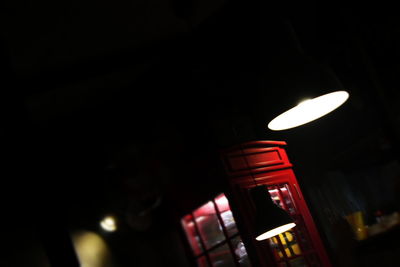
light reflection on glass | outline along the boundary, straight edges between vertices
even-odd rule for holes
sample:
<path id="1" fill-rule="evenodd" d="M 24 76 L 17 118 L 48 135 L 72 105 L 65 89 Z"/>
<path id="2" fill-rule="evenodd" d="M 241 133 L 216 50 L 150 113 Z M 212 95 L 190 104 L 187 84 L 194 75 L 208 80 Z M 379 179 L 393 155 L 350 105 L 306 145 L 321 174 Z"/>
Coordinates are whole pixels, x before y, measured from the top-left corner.
<path id="1" fill-rule="evenodd" d="M 221 195 L 214 199 L 217 206 L 221 216 L 223 222 L 228 234 L 228 236 L 231 236 L 237 233 L 238 231 L 235 220 L 234 221 L 233 215 L 230 208 L 228 200 L 224 194 L 221 194 Z"/>
<path id="2" fill-rule="evenodd" d="M 181 223 L 183 227 L 191 247 L 195 255 L 198 255 L 203 251 L 198 234 L 195 228 L 194 222 L 192 220 L 192 216 L 190 215 L 186 215 L 181 221 Z"/>
<path id="3" fill-rule="evenodd" d="M 193 213 L 196 221 L 197 226 L 203 241 L 207 249 L 219 243 L 225 239 L 215 208 L 213 202 L 210 201 L 198 209 Z"/>
<path id="4" fill-rule="evenodd" d="M 238 261 L 240 266 L 246 267 L 250 267 L 251 265 L 249 261 L 249 260 L 245 246 L 240 237 L 241 236 L 238 236 L 232 239 L 232 244 L 237 260 Z"/>

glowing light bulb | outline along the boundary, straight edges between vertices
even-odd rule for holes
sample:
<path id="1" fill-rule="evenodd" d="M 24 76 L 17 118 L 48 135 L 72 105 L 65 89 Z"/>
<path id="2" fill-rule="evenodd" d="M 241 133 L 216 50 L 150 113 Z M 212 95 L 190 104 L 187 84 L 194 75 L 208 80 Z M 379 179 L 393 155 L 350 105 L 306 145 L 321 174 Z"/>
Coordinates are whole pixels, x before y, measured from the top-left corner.
<path id="1" fill-rule="evenodd" d="M 259 241 L 265 240 L 265 239 L 273 237 L 287 231 L 296 226 L 296 224 L 294 223 L 290 223 L 273 229 L 262 234 L 256 237 L 256 240 Z"/>
<path id="2" fill-rule="evenodd" d="M 345 91 L 338 91 L 330 93 L 312 99 L 308 99 L 303 101 L 296 106 L 281 114 L 275 118 L 268 124 L 268 128 L 275 131 L 284 130 L 296 127 L 307 123 L 315 120 L 331 112 L 343 104 L 349 98 L 349 94 Z"/>
<path id="3" fill-rule="evenodd" d="M 115 218 L 111 216 L 108 216 L 104 218 L 100 223 L 101 226 L 105 231 L 112 232 L 116 231 L 117 227 L 116 223 L 116 219 Z"/>
<path id="4" fill-rule="evenodd" d="M 302 105 L 306 105 L 308 103 L 310 103 L 308 102 L 313 100 L 311 99 L 306 99 L 302 101 L 298 104 L 298 106 Z"/>

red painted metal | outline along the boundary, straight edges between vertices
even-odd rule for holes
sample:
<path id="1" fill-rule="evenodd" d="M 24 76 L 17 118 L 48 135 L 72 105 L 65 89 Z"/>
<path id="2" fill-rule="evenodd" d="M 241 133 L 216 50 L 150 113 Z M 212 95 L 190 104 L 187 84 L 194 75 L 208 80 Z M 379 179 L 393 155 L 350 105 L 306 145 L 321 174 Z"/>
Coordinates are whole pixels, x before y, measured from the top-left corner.
<path id="1" fill-rule="evenodd" d="M 288 157 L 284 148 L 287 143 L 280 141 L 255 141 L 242 144 L 223 151 L 222 156 L 229 182 L 231 191 L 239 213 L 234 215 L 241 218 L 244 225 L 241 231 L 247 234 L 253 235 L 253 230 L 255 210 L 250 197 L 248 193 L 248 189 L 256 185 L 267 185 L 270 190 L 278 190 L 277 198 L 285 200 L 280 188 L 283 187 L 287 188 L 292 204 L 292 214 L 299 226 L 294 228 L 293 233 L 298 240 L 302 237 L 303 243 L 299 241 L 299 245 L 301 249 L 301 256 L 303 256 L 307 266 L 317 266 L 330 267 L 331 264 L 310 212 L 305 201 Z M 269 240 L 260 242 L 252 238 L 252 244 L 245 245 L 255 250 L 259 262 L 253 264 L 257 266 L 281 266 L 278 262 L 284 262 L 290 267 L 290 260 L 300 257 L 298 255 L 289 259 L 286 254 L 285 250 L 281 250 L 283 256 L 280 260 L 270 245 Z M 282 208 L 289 210 L 287 203 L 282 203 Z M 282 249 L 282 242 L 278 240 L 278 246 Z"/>

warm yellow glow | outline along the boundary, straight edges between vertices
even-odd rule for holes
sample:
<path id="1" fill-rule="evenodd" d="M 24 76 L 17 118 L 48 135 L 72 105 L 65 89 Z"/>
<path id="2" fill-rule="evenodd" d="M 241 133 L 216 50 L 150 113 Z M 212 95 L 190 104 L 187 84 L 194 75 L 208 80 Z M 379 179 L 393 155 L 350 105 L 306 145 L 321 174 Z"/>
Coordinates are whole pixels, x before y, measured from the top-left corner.
<path id="1" fill-rule="evenodd" d="M 259 241 L 264 240 L 268 238 L 270 238 L 287 231 L 292 228 L 296 226 L 296 224 L 294 223 L 290 223 L 276 228 L 272 230 L 266 232 L 256 237 L 256 240 Z"/>
<path id="2" fill-rule="evenodd" d="M 311 99 L 307 99 L 296 106 L 281 114 L 275 118 L 268 124 L 268 128 L 275 131 L 284 130 L 296 127 L 307 123 L 317 119 L 329 113 L 337 108 L 343 104 L 349 98 L 349 94 L 345 91 L 338 91 L 330 93 Z"/>
<path id="3" fill-rule="evenodd" d="M 291 232 L 287 231 L 287 232 L 282 233 L 270 239 L 275 246 L 276 247 L 278 247 L 279 241 L 278 243 L 278 238 L 284 249 L 287 257 L 290 257 L 301 254 L 301 250 L 297 242 L 294 238 L 293 234 Z M 278 250 L 278 254 L 280 258 L 283 258 L 284 256 L 281 250 L 279 248 Z"/>
<path id="4" fill-rule="evenodd" d="M 115 218 L 111 216 L 107 216 L 102 220 L 100 224 L 103 229 L 110 232 L 116 231 L 117 227 Z"/>
<path id="5" fill-rule="evenodd" d="M 81 232 L 77 232 L 72 235 L 73 244 L 80 262 L 80 266 L 85 267 L 106 267 L 113 266 L 112 261 L 111 254 L 107 245 L 103 239 L 97 234 L 92 232 L 83 231 Z"/>

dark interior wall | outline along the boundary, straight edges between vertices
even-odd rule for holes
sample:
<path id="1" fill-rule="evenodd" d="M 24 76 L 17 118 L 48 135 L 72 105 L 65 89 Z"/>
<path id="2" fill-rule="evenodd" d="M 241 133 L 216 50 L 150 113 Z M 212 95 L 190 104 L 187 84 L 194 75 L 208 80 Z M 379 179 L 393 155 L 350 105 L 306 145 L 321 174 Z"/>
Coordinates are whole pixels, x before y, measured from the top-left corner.
<path id="1" fill-rule="evenodd" d="M 0 261 L 2 266 L 33 266 L 37 267 L 41 266 L 45 267 L 49 267 L 50 265 L 44 248 L 39 237 L 32 227 L 28 227 L 25 225 L 17 227 L 13 224 L 2 224 L 2 227 L 8 226 L 7 231 L 9 232 L 3 235 L 3 241 L 5 246 L 7 246 L 6 253 L 4 253 Z"/>
<path id="2" fill-rule="evenodd" d="M 5 154 L 11 153 L 9 170 L 18 170 L 1 188 L 11 194 L 13 200 L 3 202 L 11 211 L 25 205 L 34 219 L 32 232 L 41 237 L 34 247 L 44 246 L 52 266 L 75 266 L 77 261 L 67 235 L 70 230 L 88 230 L 99 232 L 98 221 L 109 211 L 120 217 L 120 231 L 114 235 L 103 236 L 109 244 L 116 266 L 188 266 L 182 247 L 177 221 L 168 212 L 176 203 L 169 201 L 168 192 L 197 192 L 197 194 L 183 194 L 180 200 L 188 201 L 189 206 L 200 204 L 211 186 L 222 188 L 219 181 L 212 181 L 218 168 L 212 130 L 208 129 L 210 115 L 217 108 L 225 93 L 209 89 L 205 76 L 218 75 L 215 71 L 224 69 L 221 58 L 212 73 L 208 70 L 215 62 L 208 62 L 226 47 L 221 44 L 217 52 L 212 50 L 217 32 L 211 38 L 206 31 L 197 41 L 186 33 L 179 37 L 175 34 L 186 31 L 186 23 L 170 14 L 171 10 L 160 7 L 170 3 L 136 4 L 132 15 L 126 5 L 109 7 L 96 3 L 97 12 L 87 12 L 91 3 L 78 8 L 76 2 L 66 9 L 61 3 L 42 10 L 43 5 L 15 7 L 11 2 L 2 20 L 16 22 L 12 28 L 3 24 L 2 38 L 5 58 L 4 64 L 5 90 L 3 117 L 9 120 L 3 138 L 8 147 Z M 220 6 L 214 2 L 210 6 L 196 12 L 196 17 L 190 22 L 196 24 Z M 19 266 L 14 254 L 30 255 L 34 250 L 18 250 L 9 245 L 10 265 Z M 146 209 L 160 196 L 164 199 L 157 210 L 141 217 L 139 213 Z M 29 224 L 29 217 L 20 215 L 12 219 Z M 5 235 L 11 240 L 19 237 L 8 231 Z M 210 79 L 214 89 L 218 87 L 214 79 Z M 114 10 L 125 9 L 124 16 Z M 202 86 L 194 85 L 194 80 L 202 82 Z M 229 25 L 220 27 L 222 34 Z M 14 224 L 14 230 L 23 235 Z M 203 180 L 198 185 L 193 180 Z M 216 102 L 209 106 L 209 99 Z M 59 17 L 61 10 L 66 13 Z"/>

